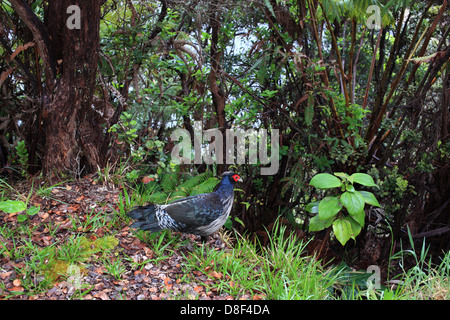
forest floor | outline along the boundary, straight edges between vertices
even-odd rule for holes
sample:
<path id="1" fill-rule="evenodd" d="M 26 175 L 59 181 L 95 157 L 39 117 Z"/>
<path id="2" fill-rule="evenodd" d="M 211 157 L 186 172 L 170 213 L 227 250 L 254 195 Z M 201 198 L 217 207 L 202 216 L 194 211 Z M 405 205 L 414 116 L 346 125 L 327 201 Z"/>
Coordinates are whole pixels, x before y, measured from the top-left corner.
<path id="1" fill-rule="evenodd" d="M 147 239 L 148 235 L 138 234 L 128 227 L 129 221 L 121 211 L 120 206 L 121 201 L 126 201 L 122 196 L 120 189 L 106 187 L 88 178 L 49 187 L 34 188 L 28 183 L 23 183 L 20 187 L 14 186 L 15 192 L 23 198 L 28 197 L 28 206 L 40 206 L 39 212 L 23 222 L 17 221 L 17 213 L 8 214 L 0 213 L 0 299 L 50 299 L 99 299 L 103 300 L 116 299 L 221 299 L 236 299 L 228 294 L 220 294 L 213 286 L 214 281 L 223 281 L 224 274 L 213 271 L 210 266 L 205 266 L 203 272 L 195 271 L 186 274 L 186 256 L 199 246 L 206 246 L 212 250 L 230 250 L 216 233 L 203 245 L 196 236 L 178 234 L 168 240 L 164 233 Z M 239 295 L 240 299 L 261 299 L 257 296 Z"/>
<path id="2" fill-rule="evenodd" d="M 286 234 L 281 226 L 271 237 L 268 245 L 263 248 L 256 246 L 244 237 L 234 236 L 223 228 L 205 243 L 200 242 L 199 237 L 167 231 L 152 234 L 130 228 L 131 220 L 125 213 L 135 205 L 141 205 L 144 200 L 138 193 L 91 178 L 85 178 L 49 186 L 36 180 L 21 182 L 11 186 L 1 180 L 0 201 L 12 200 L 26 203 L 27 211 L 6 213 L 0 210 L 0 300 L 68 300 L 72 299 L 93 300 L 224 300 L 362 299 L 450 299 L 449 277 L 450 253 L 445 254 L 439 267 L 431 268 L 425 262 L 426 254 L 414 257 L 418 262 L 416 266 L 389 285 L 376 290 L 366 282 L 373 274 L 362 270 L 354 270 L 347 266 L 326 265 L 309 255 L 305 249 L 308 244 Z M 403 255 L 397 254 L 397 259 L 403 259 Z M 409 255 L 415 251 L 406 250 Z"/>

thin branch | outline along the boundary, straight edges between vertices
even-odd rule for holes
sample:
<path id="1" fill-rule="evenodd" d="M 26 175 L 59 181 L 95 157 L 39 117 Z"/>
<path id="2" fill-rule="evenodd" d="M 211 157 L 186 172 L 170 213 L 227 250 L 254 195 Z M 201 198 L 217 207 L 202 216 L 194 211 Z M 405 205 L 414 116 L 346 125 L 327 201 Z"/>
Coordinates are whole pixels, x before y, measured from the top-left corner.
<path id="1" fill-rule="evenodd" d="M 47 84 L 52 87 L 52 83 L 56 76 L 56 66 L 53 53 L 51 49 L 50 42 L 50 38 L 46 28 L 43 23 L 33 12 L 26 2 L 22 0 L 10 0 L 10 2 L 16 12 L 30 30 L 39 49 L 41 58 L 43 59 L 46 74 Z"/>

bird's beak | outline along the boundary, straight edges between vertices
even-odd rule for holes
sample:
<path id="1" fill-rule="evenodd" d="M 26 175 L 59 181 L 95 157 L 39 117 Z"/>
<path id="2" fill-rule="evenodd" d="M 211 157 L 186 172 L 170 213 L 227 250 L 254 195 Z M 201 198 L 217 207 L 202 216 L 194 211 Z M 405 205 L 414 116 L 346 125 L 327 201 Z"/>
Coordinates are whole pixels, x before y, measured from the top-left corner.
<path id="1" fill-rule="evenodd" d="M 237 181 L 242 183 L 243 181 L 243 179 L 241 178 Z"/>

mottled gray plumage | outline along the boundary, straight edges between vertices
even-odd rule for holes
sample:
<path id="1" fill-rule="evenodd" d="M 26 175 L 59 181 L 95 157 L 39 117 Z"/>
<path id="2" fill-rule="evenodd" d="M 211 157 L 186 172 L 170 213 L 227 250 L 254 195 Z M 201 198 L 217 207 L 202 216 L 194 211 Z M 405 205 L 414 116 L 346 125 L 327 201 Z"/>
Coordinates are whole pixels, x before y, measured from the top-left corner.
<path id="1" fill-rule="evenodd" d="M 212 193 L 201 194 L 180 199 L 165 205 L 155 205 L 139 206 L 132 209 L 127 215 L 136 220 L 130 227 L 138 229 L 147 230 L 151 232 L 156 232 L 163 229 L 169 229 L 180 232 L 194 234 L 204 237 L 214 233 L 225 223 L 231 210 L 234 198 L 233 188 L 235 183 L 242 180 L 238 175 L 232 172 L 226 172 L 221 175 L 222 179 L 216 188 Z"/>

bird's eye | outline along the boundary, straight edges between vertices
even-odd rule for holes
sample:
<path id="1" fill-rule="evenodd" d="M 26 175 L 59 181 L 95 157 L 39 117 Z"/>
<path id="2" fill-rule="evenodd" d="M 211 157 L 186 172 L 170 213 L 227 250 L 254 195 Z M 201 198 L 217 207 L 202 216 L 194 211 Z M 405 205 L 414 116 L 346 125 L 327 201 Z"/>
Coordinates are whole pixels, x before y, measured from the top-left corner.
<path id="1" fill-rule="evenodd" d="M 236 175 L 233 176 L 233 178 L 235 181 L 236 183 L 239 179 L 240 181 L 240 176 L 236 174 Z"/>

